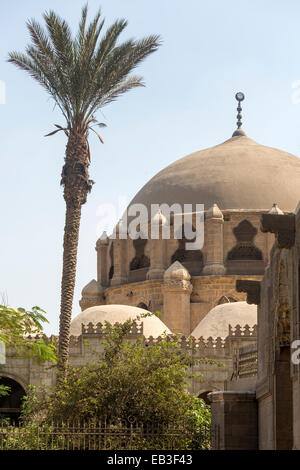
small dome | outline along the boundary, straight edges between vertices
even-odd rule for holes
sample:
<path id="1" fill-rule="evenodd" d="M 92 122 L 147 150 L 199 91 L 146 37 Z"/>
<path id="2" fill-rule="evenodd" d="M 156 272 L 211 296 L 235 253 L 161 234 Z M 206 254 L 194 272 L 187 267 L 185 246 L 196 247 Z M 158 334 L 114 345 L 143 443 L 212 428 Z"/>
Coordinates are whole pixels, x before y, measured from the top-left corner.
<path id="1" fill-rule="evenodd" d="M 192 278 L 191 277 L 188 271 L 179 261 L 176 261 L 165 271 L 164 276 L 164 280 L 189 280 Z"/>
<path id="2" fill-rule="evenodd" d="M 103 245 L 108 245 L 109 241 L 109 239 L 107 235 L 106 231 L 104 231 L 97 241 L 96 244 L 96 249 Z"/>
<path id="3" fill-rule="evenodd" d="M 271 209 L 268 213 L 271 214 L 284 215 L 283 211 L 280 209 L 276 203 L 274 203 Z"/>
<path id="4" fill-rule="evenodd" d="M 197 338 L 202 337 L 206 338 L 211 337 L 215 337 L 227 338 L 230 324 L 233 328 L 237 325 L 243 326 L 248 325 L 252 328 L 257 322 L 257 306 L 248 304 L 247 302 L 233 302 L 219 305 L 210 310 L 206 316 L 201 320 L 190 336 Z"/>
<path id="5" fill-rule="evenodd" d="M 210 218 L 217 219 L 223 219 L 223 215 L 217 204 L 215 204 L 207 211 L 206 215 L 206 219 L 212 219 Z"/>
<path id="6" fill-rule="evenodd" d="M 119 323 L 123 323 L 130 319 L 134 319 L 138 316 L 149 312 L 148 311 L 138 307 L 123 305 L 102 305 L 88 308 L 79 314 L 72 320 L 70 328 L 70 334 L 76 336 L 81 335 L 81 325 L 84 324 L 86 325 L 91 322 L 96 325 L 99 321 L 102 325 L 106 321 L 112 324 L 119 322 Z M 170 335 L 172 333 L 165 324 L 157 317 L 153 315 L 154 316 L 142 318 L 138 321 L 143 323 L 143 333 L 145 337 L 153 336 L 155 338 L 161 335 L 165 332 Z"/>
<path id="7" fill-rule="evenodd" d="M 104 290 L 102 286 L 95 280 L 94 279 L 88 283 L 82 290 L 82 296 L 90 296 L 88 297 L 98 296 L 102 294 Z"/>

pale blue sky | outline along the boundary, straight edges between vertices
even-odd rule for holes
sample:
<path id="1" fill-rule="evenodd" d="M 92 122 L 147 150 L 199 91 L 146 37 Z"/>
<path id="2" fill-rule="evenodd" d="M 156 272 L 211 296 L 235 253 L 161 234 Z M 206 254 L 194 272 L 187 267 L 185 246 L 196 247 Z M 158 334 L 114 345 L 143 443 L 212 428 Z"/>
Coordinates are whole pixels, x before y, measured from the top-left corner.
<path id="1" fill-rule="evenodd" d="M 177 0 L 89 0 L 92 15 L 100 5 L 108 24 L 120 17 L 128 18 L 129 24 L 124 37 L 140 37 L 152 33 L 162 34 L 163 46 L 140 66 L 138 72 L 144 76 L 147 87 L 130 93 L 103 110 L 98 118 L 109 125 L 102 132 L 105 146 L 91 136 L 92 162 L 90 172 L 95 184 L 82 213 L 77 279 L 73 313 L 79 313 L 78 301 L 82 287 L 96 276 L 96 253 L 94 249 L 99 221 L 97 209 L 101 203 L 117 202 L 120 197 L 131 198 L 150 177 L 176 159 L 196 150 L 217 144 L 230 137 L 235 127 L 236 117 L 235 91 L 242 91 L 247 95 L 243 106 L 244 128 L 248 135 L 259 142 L 300 155 L 300 105 L 292 103 L 293 83 L 300 79 L 300 2 L 296 0 L 188 0 L 184 2 Z M 23 51 L 29 39 L 25 24 L 26 19 L 32 17 L 40 21 L 43 10 L 53 9 L 67 19 L 74 29 L 77 25 L 83 1 L 33 0 L 2 0 L 0 20 L 0 80 L 6 82 L 6 105 L 0 105 L 1 173 L 0 292 L 6 292 L 10 305 L 29 307 L 39 305 L 47 311 L 51 324 L 45 328 L 47 333 L 58 331 L 63 230 L 65 206 L 59 182 L 66 141 L 65 136 L 60 134 L 47 138 L 42 137 L 52 130 L 54 123 L 63 124 L 63 120 L 43 90 L 27 75 L 5 61 L 10 50 Z"/>

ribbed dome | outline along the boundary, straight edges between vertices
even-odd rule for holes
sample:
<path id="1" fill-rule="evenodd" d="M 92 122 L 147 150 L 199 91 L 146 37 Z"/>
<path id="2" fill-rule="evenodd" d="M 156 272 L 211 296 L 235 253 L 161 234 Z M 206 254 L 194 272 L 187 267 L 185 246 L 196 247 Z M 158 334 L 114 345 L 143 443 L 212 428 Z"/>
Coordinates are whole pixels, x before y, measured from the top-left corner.
<path id="1" fill-rule="evenodd" d="M 283 151 L 258 144 L 244 135 L 233 137 L 221 144 L 192 154 L 178 160 L 161 171 L 146 184 L 133 199 L 132 203 L 142 203 L 149 207 L 151 203 L 166 203 L 170 205 L 174 203 L 204 204 L 205 211 L 216 203 L 221 209 L 270 209 L 275 202 L 282 210 L 291 211 L 295 210 L 299 197 L 300 171 L 300 159 Z"/>
<path id="2" fill-rule="evenodd" d="M 130 319 L 134 320 L 136 317 L 149 312 L 141 308 L 132 306 L 123 305 L 119 305 L 108 305 L 96 306 L 88 308 L 79 314 L 72 320 L 70 328 L 70 334 L 76 336 L 81 335 L 81 324 L 88 325 L 90 322 L 96 325 L 99 321 L 102 325 L 106 321 L 112 324 L 117 323 L 115 322 L 123 323 Z M 143 323 L 143 333 L 145 337 L 153 336 L 154 337 L 158 337 L 164 333 L 171 334 L 171 332 L 165 324 L 157 317 L 153 315 L 148 317 L 142 318 L 137 322 Z"/>
<path id="3" fill-rule="evenodd" d="M 245 302 L 233 302 L 231 303 L 225 303 L 217 306 L 210 310 L 206 316 L 202 319 L 191 334 L 191 336 L 198 338 L 202 336 L 205 338 L 212 337 L 220 337 L 224 338 L 228 336 L 229 328 L 230 324 L 233 328 L 237 325 L 243 327 L 246 325 L 253 327 L 257 322 L 257 305 L 251 305 Z"/>

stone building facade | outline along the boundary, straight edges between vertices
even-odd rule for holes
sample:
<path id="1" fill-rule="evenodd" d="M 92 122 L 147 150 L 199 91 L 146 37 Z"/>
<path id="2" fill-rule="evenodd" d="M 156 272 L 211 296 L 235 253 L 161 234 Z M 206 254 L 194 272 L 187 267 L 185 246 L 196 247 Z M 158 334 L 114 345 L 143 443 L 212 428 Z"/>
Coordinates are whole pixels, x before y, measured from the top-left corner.
<path id="1" fill-rule="evenodd" d="M 203 376 L 201 381 L 193 379 L 190 384 L 189 391 L 197 396 L 202 398 L 208 403 L 207 395 L 213 391 L 222 389 L 224 382 L 230 378 L 233 367 L 233 352 L 243 344 L 256 344 L 256 326 L 243 328 L 239 325 L 229 329 L 227 337 L 194 338 L 193 345 L 193 354 L 196 359 L 214 359 L 217 364 L 210 364 L 202 362 L 192 367 L 190 373 Z M 0 416 L 8 416 L 14 418 L 18 416 L 20 412 L 21 399 L 27 392 L 30 385 L 39 386 L 43 384 L 49 387 L 54 386 L 56 382 L 56 375 L 54 366 L 49 363 L 40 365 L 32 360 L 16 356 L 14 349 L 8 346 L 5 356 L 5 361 L 0 366 L 1 383 L 11 386 L 12 392 L 8 397 L 0 398 Z M 90 322 L 85 325 L 81 324 L 81 333 L 70 337 L 70 367 L 80 367 L 95 360 L 94 352 L 102 353 L 103 325 Z M 162 337 L 145 336 L 143 329 L 143 322 L 137 322 L 133 327 L 127 338 L 128 342 L 141 338 L 145 347 L 156 344 Z M 180 336 L 179 340 L 180 348 L 190 350 L 186 336 Z M 57 343 L 58 337 L 52 336 L 49 338 L 43 337 L 44 340 L 49 341 L 53 344 Z M 223 366 L 217 366 L 221 362 Z"/>
<path id="2" fill-rule="evenodd" d="M 258 345 L 258 373 L 256 389 L 256 397 L 258 401 L 259 443 L 260 448 L 283 449 L 300 449 L 300 376 L 299 359 L 300 355 L 299 346 L 300 332 L 299 328 L 300 296 L 299 286 L 300 282 L 300 204 L 294 214 L 277 217 L 263 217 L 262 222 L 262 230 L 271 231 L 276 234 L 276 242 L 272 248 L 270 262 L 260 286 L 260 301 L 258 307 L 259 324 Z"/>
<path id="3" fill-rule="evenodd" d="M 181 240 L 173 239 L 172 222 L 171 218 L 171 240 L 144 240 L 144 252 L 139 256 L 148 258 L 148 267 L 133 269 L 131 263 L 135 258 L 134 244 L 136 240 L 112 240 L 107 237 L 101 237 L 96 244 L 97 258 L 97 281 L 93 280 L 83 289 L 80 304 L 82 310 L 97 305 L 124 304 L 141 307 L 154 312 L 159 310 L 162 314 L 161 319 L 172 331 L 189 335 L 212 308 L 221 303 L 228 301 L 240 301 L 245 299 L 244 293 L 237 293 L 235 289 L 236 280 L 247 275 L 249 279 L 260 279 L 269 260 L 269 251 L 273 242 L 273 235 L 263 234 L 259 231 L 260 215 L 271 210 L 244 210 L 222 211 L 215 205 L 205 212 L 205 232 L 203 249 L 197 253 L 180 248 Z M 189 272 L 189 288 L 183 282 L 170 290 L 170 283 L 164 278 L 164 274 L 175 261 L 179 261 Z M 180 326 L 173 323 L 181 317 L 185 317 L 185 324 Z"/>
<path id="4" fill-rule="evenodd" d="M 284 215 L 270 214 L 261 217 L 261 231 L 274 233 L 276 237 L 270 256 L 270 261 L 261 282 L 241 281 L 237 283 L 237 288 L 248 293 L 248 302 L 257 304 L 258 316 L 258 327 L 257 348 L 254 343 L 248 350 L 248 373 L 244 376 L 237 373 L 233 380 L 227 381 L 227 390 L 211 394 L 216 448 L 280 450 L 300 449 L 300 333 L 299 328 L 300 292 L 300 203 L 295 212 Z M 242 370 L 241 357 L 246 357 L 243 348 L 236 352 L 236 369 Z"/>
<path id="5" fill-rule="evenodd" d="M 75 366 L 85 363 L 89 358 L 84 342 L 86 335 L 96 348 L 101 348 L 101 332 L 97 330 L 97 323 L 101 322 L 109 309 L 113 323 L 124 319 L 122 307 L 129 310 L 136 308 L 152 312 L 160 312 L 161 332 L 167 329 L 169 333 L 179 333 L 182 337 L 182 348 L 187 338 L 197 332 L 197 354 L 222 361 L 226 364 L 225 369 L 202 365 L 203 381 L 201 385 L 191 384 L 191 391 L 200 397 L 212 391 L 222 391 L 224 386 L 239 389 L 240 373 L 236 366 L 238 349 L 242 354 L 251 355 L 256 348 L 256 312 L 239 308 L 248 295 L 244 289 L 236 290 L 236 284 L 240 281 L 257 284 L 272 264 L 269 254 L 275 238 L 274 232 L 260 230 L 261 217 L 288 217 L 298 201 L 298 184 L 300 180 L 300 159 L 280 150 L 262 146 L 249 138 L 239 128 L 228 141 L 211 148 L 196 152 L 173 163 L 153 177 L 136 195 L 128 209 L 134 204 L 143 204 L 151 215 L 141 231 L 148 231 L 148 238 L 122 238 L 122 224 L 117 225 L 114 237 L 103 234 L 96 243 L 97 261 L 97 278 L 92 280 L 83 288 L 80 303 L 82 312 L 71 322 L 78 325 L 80 315 L 84 315 L 84 327 L 91 330 L 74 329 L 71 339 L 70 363 Z M 168 216 L 162 209 L 161 204 L 190 205 L 192 227 L 196 226 L 197 204 L 204 204 L 204 243 L 201 249 L 187 251 L 185 238 L 178 238 L 174 215 Z M 25 391 L 29 384 L 39 385 L 42 381 L 52 385 L 55 379 L 53 370 L 16 357 L 8 349 L 5 364 L 0 365 L 0 375 L 9 381 L 14 381 Z M 243 380 L 250 390 L 246 402 L 249 407 L 254 393 L 253 376 L 246 372 Z M 138 330 L 146 342 L 156 341 L 159 335 L 152 334 L 150 329 L 148 335 Z M 214 332 L 213 336 L 204 338 L 202 333 L 210 322 Z M 159 229 L 159 238 L 151 236 L 153 218 Z M 166 225 L 170 230 L 170 238 L 164 240 L 161 233 Z M 263 395 L 260 400 L 262 404 L 261 413 L 269 407 Z M 152 214 L 152 204 L 159 204 L 159 210 Z M 222 326 L 217 314 L 222 311 Z M 233 399 L 227 406 L 232 407 Z"/>

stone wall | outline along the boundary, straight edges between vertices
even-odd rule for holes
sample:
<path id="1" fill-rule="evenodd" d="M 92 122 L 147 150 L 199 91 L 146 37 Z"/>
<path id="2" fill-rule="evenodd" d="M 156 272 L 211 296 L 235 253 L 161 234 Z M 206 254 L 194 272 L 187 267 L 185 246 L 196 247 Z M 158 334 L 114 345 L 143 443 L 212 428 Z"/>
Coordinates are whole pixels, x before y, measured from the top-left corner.
<path id="1" fill-rule="evenodd" d="M 213 275 L 209 276 L 201 276 L 192 278 L 193 290 L 191 296 L 191 332 L 206 315 L 210 310 L 220 303 L 226 301 L 226 298 L 237 301 L 244 301 L 246 297 L 245 293 L 238 293 L 235 288 L 236 280 L 242 277 L 245 278 L 245 276 L 216 276 Z M 248 279 L 260 280 L 262 276 L 250 276 L 246 278 Z"/>
<path id="2" fill-rule="evenodd" d="M 261 299 L 258 308 L 258 337 L 259 359 L 257 394 L 259 406 L 259 441 L 261 449 L 284 449 L 291 448 L 300 449 L 300 378 L 299 365 L 293 364 L 291 358 L 293 341 L 300 339 L 299 322 L 299 270 L 300 248 L 300 211 L 298 206 L 294 217 L 281 216 L 281 219 L 262 221 L 262 229 L 266 228 L 266 224 L 272 224 L 267 229 L 273 229 L 276 236 L 276 241 L 271 251 L 270 261 L 261 284 Z"/>
<path id="3" fill-rule="evenodd" d="M 300 354 L 295 352 L 300 344 L 300 204 L 294 214 L 273 213 L 262 215 L 261 222 L 261 231 L 276 237 L 270 253 L 269 263 L 261 283 L 239 282 L 237 290 L 247 292 L 247 302 L 258 304 L 257 371 L 257 383 L 246 380 L 229 380 L 226 384 L 230 391 L 211 395 L 214 424 L 218 438 L 215 442 L 216 448 L 237 449 L 255 448 L 254 441 L 255 420 L 257 420 L 258 448 L 264 450 L 279 450 L 300 449 L 300 368 L 295 359 L 299 359 Z M 248 348 L 243 347 L 237 351 L 238 356 Z M 247 440 L 250 434 L 253 438 L 250 448 Z M 253 356 L 248 358 L 249 362 L 253 361 L 254 351 Z M 239 387 L 239 396 L 235 390 Z M 247 395 L 250 399 L 247 405 Z M 250 418 L 250 408 L 253 415 Z"/>
<path id="4" fill-rule="evenodd" d="M 181 348 L 192 351 L 195 358 L 199 359 L 199 363 L 192 367 L 190 372 L 196 375 L 201 374 L 202 380 L 192 379 L 190 384 L 189 391 L 197 396 L 213 391 L 222 390 L 224 386 L 224 381 L 231 377 L 233 370 L 233 351 L 241 344 L 248 344 L 256 340 L 256 330 L 244 332 L 239 325 L 235 328 L 230 328 L 227 339 L 217 338 L 197 339 L 192 337 L 192 347 L 185 336 L 179 337 L 179 343 Z M 0 365 L 0 376 L 11 378 L 17 382 L 27 391 L 29 384 L 38 386 L 44 383 L 48 386 L 55 386 L 55 370 L 51 362 L 40 365 L 31 360 L 18 357 L 12 349 L 8 348 L 6 354 L 5 363 Z M 82 335 L 70 337 L 70 357 L 69 362 L 72 367 L 82 367 L 88 362 L 94 360 L 94 351 L 100 354 L 103 350 L 102 342 L 104 333 L 103 326 L 91 324 L 82 326 Z M 128 342 L 141 338 L 145 347 L 159 342 L 161 338 L 144 338 L 142 323 L 135 323 L 127 338 Z M 213 359 L 221 365 L 205 363 L 205 359 Z M 57 343 L 57 337 L 53 336 L 49 339 L 53 344 Z"/>
<path id="5" fill-rule="evenodd" d="M 212 446 L 214 450 L 255 450 L 258 448 L 257 415 L 257 404 L 254 392 L 221 391 L 223 392 L 213 392 L 208 395 L 211 401 L 212 415 Z"/>

